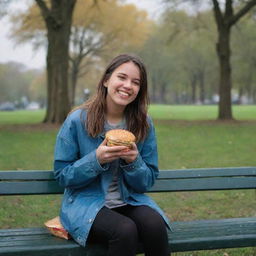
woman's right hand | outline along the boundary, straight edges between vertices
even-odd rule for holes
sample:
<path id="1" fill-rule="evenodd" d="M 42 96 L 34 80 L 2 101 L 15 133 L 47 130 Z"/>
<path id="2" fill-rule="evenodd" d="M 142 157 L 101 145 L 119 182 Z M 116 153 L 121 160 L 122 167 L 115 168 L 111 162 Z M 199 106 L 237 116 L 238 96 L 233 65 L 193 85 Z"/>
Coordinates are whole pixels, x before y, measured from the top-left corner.
<path id="1" fill-rule="evenodd" d="M 100 164 L 103 164 L 108 163 L 120 158 L 124 153 L 125 150 L 127 150 L 127 147 L 125 146 L 111 146 L 113 147 L 107 146 L 107 141 L 105 138 L 104 140 L 99 146 L 96 151 L 96 156 Z"/>

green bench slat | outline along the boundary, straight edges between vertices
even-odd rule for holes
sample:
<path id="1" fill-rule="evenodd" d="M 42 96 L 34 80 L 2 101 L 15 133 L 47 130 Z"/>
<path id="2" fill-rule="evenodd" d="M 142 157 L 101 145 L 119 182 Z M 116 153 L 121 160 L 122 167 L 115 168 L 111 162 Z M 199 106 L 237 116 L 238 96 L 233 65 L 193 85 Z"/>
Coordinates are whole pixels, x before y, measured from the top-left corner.
<path id="1" fill-rule="evenodd" d="M 161 170 L 158 178 L 160 179 L 171 178 L 198 178 L 215 177 L 219 176 L 220 177 L 224 177 L 228 176 L 230 177 L 239 176 L 237 177 L 244 176 L 256 176 L 256 167 L 231 167 L 229 168 L 210 168 L 206 169 L 206 168 L 178 170 Z"/>
<path id="2" fill-rule="evenodd" d="M 63 188 L 59 187 L 58 183 L 55 181 L 27 181 L 21 182 L 17 181 L 9 182 L 1 182 L 0 180 L 0 195 L 20 195 L 41 194 L 58 194 L 63 193 Z"/>
<path id="3" fill-rule="evenodd" d="M 231 218 L 233 219 L 210 220 L 206 220 L 183 222 L 173 222 L 172 225 L 174 231 L 173 234 L 170 234 L 170 242 L 173 251 L 183 251 L 198 250 L 213 249 L 230 248 L 234 248 L 252 246 L 256 246 L 256 218 Z"/>
<path id="4" fill-rule="evenodd" d="M 227 176 L 231 177 L 238 176 L 256 176 L 256 167 L 234 167 L 232 168 L 212 168 L 208 169 L 202 168 L 197 169 L 175 170 L 162 170 L 160 171 L 158 179 L 173 178 L 192 178 L 196 177 L 197 178 L 216 177 L 218 176 L 223 177 Z M 16 171 L 0 171 L 0 180 L 28 180 L 32 179 L 41 180 L 50 180 L 54 179 L 53 172 L 50 170 L 34 170 L 26 171 L 28 170 Z"/>
<path id="5" fill-rule="evenodd" d="M 95 255 L 103 255 L 106 251 L 104 247 L 99 245 L 95 246 L 89 246 L 86 249 L 80 246 L 72 240 L 67 241 L 67 240 L 59 238 L 53 236 L 44 228 L 26 228 L 24 229 L 14 229 L 0 230 L 0 255 L 12 255 L 16 254 L 20 256 L 25 255 L 42 255 L 46 256 L 51 255 L 64 255 L 69 256 L 88 255 L 84 253 L 88 253 L 89 256 L 92 252 Z"/>
<path id="6" fill-rule="evenodd" d="M 177 179 L 165 180 L 161 179 L 156 181 L 150 192 L 160 192 L 191 191 L 214 190 L 244 189 L 251 189 L 256 188 L 256 177 L 237 177 L 233 178 L 227 177 L 219 177 L 215 178 L 207 178 L 197 179 L 193 178 L 189 179 Z M 38 194 L 59 194 L 63 193 L 63 188 L 59 187 L 58 183 L 54 180 L 50 181 L 18 181 L 0 181 L 0 195 L 15 195 Z"/>
<path id="7" fill-rule="evenodd" d="M 53 171 L 49 170 L 44 170 L 46 171 L 40 170 L 29 170 L 31 171 L 26 170 L 22 170 L 20 171 L 0 171 L 0 180 L 53 180 L 54 178 Z"/>
<path id="8" fill-rule="evenodd" d="M 150 192 L 195 191 L 206 190 L 250 189 L 256 188 L 256 167 L 240 167 L 238 168 L 224 168 L 202 169 L 176 170 L 170 170 L 160 171 L 159 177 L 156 181 L 155 185 L 151 188 Z M 54 178 L 52 171 L 0 171 L 0 195 L 13 195 L 20 194 L 24 195 L 29 194 L 50 194 L 63 193 L 63 188 L 60 188 Z"/>
<path id="9" fill-rule="evenodd" d="M 196 178 L 185 179 L 157 180 L 154 185 L 149 192 L 163 192 L 167 191 L 171 192 L 180 191 L 191 191 L 214 190 L 218 190 L 241 189 L 251 189 L 256 188 L 256 176 L 254 177 L 231 177 L 233 178 L 227 177 L 205 178 L 196 179 Z"/>
<path id="10" fill-rule="evenodd" d="M 256 244 L 256 235 L 255 231 L 256 227 L 256 218 L 233 218 L 235 219 L 212 220 L 208 220 L 181 222 L 172 222 L 173 232 L 168 233 L 169 239 L 169 243 L 173 252 L 196 250 L 214 249 L 238 247 L 252 246 Z M 81 247 L 72 240 L 67 241 L 53 236 L 44 228 L 27 228 L 25 229 L 18 229 L 0 230 L 0 249 L 1 255 L 11 255 L 16 252 L 21 252 L 17 255 L 32 255 L 33 252 L 41 252 L 41 255 L 94 255 L 104 255 L 105 250 L 103 246 L 95 245 L 90 245 L 85 249 Z M 140 248 L 137 252 L 141 252 Z"/>

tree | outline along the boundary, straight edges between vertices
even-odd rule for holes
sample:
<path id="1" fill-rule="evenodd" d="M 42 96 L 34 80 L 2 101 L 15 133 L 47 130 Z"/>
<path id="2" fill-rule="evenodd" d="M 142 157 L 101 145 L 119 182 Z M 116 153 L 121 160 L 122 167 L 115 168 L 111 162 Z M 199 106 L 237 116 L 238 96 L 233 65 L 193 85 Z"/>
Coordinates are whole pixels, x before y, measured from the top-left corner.
<path id="1" fill-rule="evenodd" d="M 217 52 L 219 61 L 220 71 L 220 76 L 219 93 L 220 97 L 219 106 L 218 119 L 226 120 L 233 119 L 231 105 L 231 92 L 232 84 L 231 67 L 230 60 L 231 56 L 230 41 L 231 28 L 238 22 L 240 18 L 250 11 L 256 4 L 256 0 L 247 1 L 242 5 L 237 7 L 236 13 L 234 13 L 234 1 L 230 0 L 225 0 L 225 9 L 222 11 L 218 0 L 212 0 L 214 13 L 218 31 L 218 39 L 216 47 Z"/>
<path id="2" fill-rule="evenodd" d="M 47 30 L 47 81 L 47 108 L 46 115 L 43 122 L 50 123 L 62 123 L 65 119 L 71 107 L 68 95 L 68 64 L 69 42 L 73 11 L 77 0 L 35 0 L 35 2 L 39 8 L 41 16 Z M 36 18 L 40 20 L 40 16 Z M 25 35 L 29 37 L 29 33 Z M 28 24 L 29 20 L 27 20 Z"/>
<path id="3" fill-rule="evenodd" d="M 168 50 L 166 46 L 166 42 L 165 33 L 161 30 L 160 26 L 155 26 L 154 32 L 151 36 L 146 42 L 143 48 L 139 53 L 140 56 L 142 56 L 148 68 L 149 77 L 148 78 L 150 87 L 149 88 L 150 98 L 153 103 L 160 103 L 164 104 L 168 103 L 168 95 L 170 87 L 173 84 L 174 80 L 172 76 L 176 70 L 175 62 L 172 54 Z"/>
<path id="4" fill-rule="evenodd" d="M 166 10 L 162 15 L 155 28 L 143 48 L 142 55 L 149 69 L 150 94 L 152 102 L 177 104 L 178 103 L 194 103 L 199 102 L 203 103 L 207 101 L 212 93 L 216 93 L 216 86 L 209 86 L 217 83 L 212 81 L 216 67 L 216 62 L 214 58 L 214 48 L 212 44 L 213 38 L 215 38 L 216 32 L 214 28 L 214 21 L 209 11 L 196 15 L 191 15 L 183 11 Z"/>
<path id="5" fill-rule="evenodd" d="M 217 54 L 219 62 L 219 74 L 220 78 L 219 85 L 219 94 L 220 98 L 219 102 L 218 119 L 224 120 L 228 120 L 233 119 L 232 113 L 231 98 L 232 79 L 231 72 L 231 65 L 230 61 L 231 57 L 230 42 L 231 28 L 246 14 L 256 5 L 256 0 L 241 1 L 229 0 L 225 0 L 223 7 L 219 4 L 223 1 L 211 0 L 213 7 L 213 11 L 215 18 L 218 33 L 218 37 L 216 47 Z M 174 0 L 164 0 L 164 2 L 174 2 Z M 191 0 L 191 2 L 195 2 L 198 4 L 198 0 Z M 181 0 L 177 2 L 184 2 L 184 0 Z"/>
<path id="6" fill-rule="evenodd" d="M 184 75 L 188 78 L 188 82 L 191 88 L 191 96 L 189 102 L 193 104 L 197 103 L 204 104 L 206 101 L 206 89 L 211 90 L 206 86 L 210 84 L 210 74 L 214 69 L 215 65 L 214 52 L 214 48 L 212 45 L 212 41 L 216 33 L 213 28 L 213 24 L 211 14 L 207 11 L 196 15 L 188 15 L 189 20 L 189 25 L 190 27 L 186 34 L 182 36 L 180 44 L 180 50 L 179 55 L 182 63 L 182 67 L 186 74 Z"/>
<path id="7" fill-rule="evenodd" d="M 77 0 L 64 0 L 60 1 L 54 0 L 50 0 L 50 6 L 47 5 L 46 1 L 42 0 L 35 0 L 40 10 L 47 29 L 47 38 L 48 42 L 47 55 L 47 110 L 44 122 L 51 123 L 62 123 L 70 110 L 70 101 L 68 95 L 68 82 L 69 42 L 72 20 L 73 11 Z"/>
<path id="8" fill-rule="evenodd" d="M 47 38 L 47 57 L 46 61 L 47 65 L 47 108 L 46 115 L 44 119 L 44 123 L 62 123 L 65 119 L 70 110 L 71 106 L 68 93 L 68 80 L 69 46 L 70 35 L 73 13 L 76 2 L 76 0 L 35 0 L 35 2 L 39 8 L 41 16 L 36 14 L 34 18 L 32 14 L 32 20 L 37 19 L 38 23 L 31 22 L 31 16 L 28 16 L 25 23 L 25 27 L 29 29 L 21 38 L 20 40 L 26 40 L 36 35 L 33 32 L 33 28 L 41 28 L 35 32 L 38 35 L 41 41 L 46 33 Z M 46 28 L 46 32 L 45 34 L 45 29 L 42 33 L 42 27 Z M 35 9 L 35 5 L 30 8 Z M 24 27 L 19 31 L 24 31 Z M 42 23 L 42 19 L 44 23 L 44 27 Z"/>
<path id="9" fill-rule="evenodd" d="M 30 100 L 32 100 L 38 102 L 40 105 L 40 107 L 45 108 L 46 106 L 46 98 L 47 100 L 46 93 L 46 74 L 42 72 L 42 73 L 35 77 L 31 82 L 29 86 L 29 94 Z"/>
<path id="10" fill-rule="evenodd" d="M 102 58 L 107 52 L 111 52 L 111 55 L 118 53 L 128 47 L 133 46 L 138 46 L 142 44 L 149 31 L 151 23 L 147 18 L 146 12 L 140 11 L 133 5 L 125 5 L 121 4 L 116 0 L 98 0 L 96 5 L 96 0 L 78 0 L 73 15 L 73 19 L 70 36 L 69 63 L 69 102 L 71 106 L 74 105 L 75 98 L 75 94 L 78 78 L 85 75 L 89 70 L 89 66 L 93 64 L 98 57 Z M 37 6 L 33 5 L 24 13 L 13 16 L 12 21 L 16 26 L 13 31 L 13 37 L 20 43 L 28 41 L 33 43 L 35 47 L 45 45 L 46 41 L 45 39 L 47 35 L 45 26 Z"/>
<path id="11" fill-rule="evenodd" d="M 25 99 L 31 100 L 30 96 L 29 87 L 32 81 L 41 74 L 41 71 L 37 70 L 28 70 L 23 64 L 15 62 L 9 62 L 4 64 L 0 64 L 0 92 L 1 90 L 0 97 L 0 102 L 9 101 L 16 103 L 20 102 L 22 98 L 27 98 Z"/>

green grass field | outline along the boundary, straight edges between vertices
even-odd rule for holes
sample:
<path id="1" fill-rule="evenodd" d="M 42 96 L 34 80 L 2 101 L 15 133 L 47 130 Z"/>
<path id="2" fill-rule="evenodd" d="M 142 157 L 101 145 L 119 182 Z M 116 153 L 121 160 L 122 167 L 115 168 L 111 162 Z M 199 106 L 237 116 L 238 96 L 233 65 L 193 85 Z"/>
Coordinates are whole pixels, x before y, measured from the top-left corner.
<path id="1" fill-rule="evenodd" d="M 24 124 L 35 124 L 41 122 L 42 122 L 45 112 L 44 110 L 30 111 L 22 110 L 18 110 L 20 111 L 11 111 L 1 112 L 0 110 L 0 125 L 5 125 Z"/>
<path id="2" fill-rule="evenodd" d="M 213 122 L 217 115 L 217 106 L 176 106 L 152 105 L 150 109 L 150 113 L 154 120 L 158 143 L 160 169 L 175 169 L 209 167 L 248 166 L 256 166 L 255 154 L 256 150 L 256 121 L 256 106 L 237 106 L 233 109 L 234 115 L 240 121 L 232 122 Z M 59 127 L 39 124 L 43 119 L 44 111 L 16 111 L 14 112 L 0 112 L 0 170 L 40 169 L 44 170 L 52 168 L 55 138 Z M 244 190 L 238 191 L 231 191 L 180 193 L 170 193 L 152 194 L 152 196 L 164 210 L 171 220 L 182 220 L 237 217 L 242 216 L 256 216 L 256 198 L 255 191 L 248 191 Z M 1 228 L 33 226 L 43 225 L 44 221 L 57 215 L 60 207 L 61 196 L 50 195 L 48 196 L 16 196 L 0 198 L 0 224 Z M 208 255 L 227 256 L 256 256 L 255 248 L 243 248 L 241 249 L 217 250 L 209 251 L 178 253 L 173 255 L 182 256 L 201 256 Z M 19 210 L 13 210 L 17 206 Z"/>
<path id="3" fill-rule="evenodd" d="M 151 116 L 156 119 L 171 120 L 213 120 L 217 119 L 218 109 L 217 105 L 208 105 L 204 106 L 198 105 L 174 105 L 176 106 L 170 105 L 152 105 L 149 109 Z M 236 105 L 232 107 L 233 117 L 238 120 L 256 120 L 256 105 L 244 105 L 240 106 Z"/>
<path id="4" fill-rule="evenodd" d="M 205 106 L 195 105 L 150 105 L 149 112 L 153 119 L 168 120 L 214 120 L 217 118 L 217 114 L 218 110 L 216 105 L 209 105 Z M 43 110 L 31 111 L 19 110 L 21 111 L 5 112 L 0 112 L 0 124 L 34 124 L 42 121 L 44 117 L 45 111 Z M 235 119 L 240 120 L 256 120 L 256 105 L 244 105 L 240 106 L 236 105 L 232 107 L 233 115 Z"/>

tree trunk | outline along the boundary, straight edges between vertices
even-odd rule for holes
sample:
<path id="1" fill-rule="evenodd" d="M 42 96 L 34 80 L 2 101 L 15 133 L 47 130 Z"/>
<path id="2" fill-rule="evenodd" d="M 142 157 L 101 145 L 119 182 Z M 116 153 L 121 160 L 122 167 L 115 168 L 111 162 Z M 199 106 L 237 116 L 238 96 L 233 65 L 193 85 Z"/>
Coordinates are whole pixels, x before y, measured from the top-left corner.
<path id="1" fill-rule="evenodd" d="M 196 103 L 196 88 L 197 78 L 195 74 L 191 74 L 190 84 L 191 86 L 191 103 L 194 104 Z"/>
<path id="2" fill-rule="evenodd" d="M 256 104 L 256 90 L 255 87 L 252 91 L 252 104 Z"/>
<path id="3" fill-rule="evenodd" d="M 75 95 L 77 84 L 78 77 L 79 71 L 79 65 L 77 65 L 74 63 L 72 63 L 71 68 L 71 78 L 70 95 L 70 101 L 72 108 L 75 104 Z"/>
<path id="4" fill-rule="evenodd" d="M 240 87 L 238 91 L 238 99 L 237 104 L 242 104 L 242 99 L 244 92 L 244 88 L 242 87 Z"/>
<path id="5" fill-rule="evenodd" d="M 154 75 L 153 73 L 152 80 L 152 89 L 151 93 L 152 97 L 151 95 L 152 99 L 152 103 L 157 103 L 157 97 L 158 99 L 157 94 L 157 80 Z"/>
<path id="6" fill-rule="evenodd" d="M 69 98 L 68 81 L 69 44 L 69 42 L 72 20 L 72 16 L 76 0 L 63 0 L 61 1 L 51 0 L 51 6 L 49 9 L 44 0 L 36 0 L 45 21 L 47 29 L 48 48 L 47 51 L 47 109 L 44 121 L 46 123 L 62 123 L 65 119 L 70 110 L 71 106 Z"/>
<path id="7" fill-rule="evenodd" d="M 219 106 L 218 119 L 225 120 L 229 120 L 233 119 L 232 115 L 231 96 L 232 81 L 231 78 L 231 71 L 230 58 L 231 54 L 230 49 L 230 37 L 231 27 L 223 25 L 221 29 L 219 31 L 219 36 L 217 44 L 217 51 L 220 69 L 219 93 Z"/>
<path id="8" fill-rule="evenodd" d="M 63 31 L 64 29 L 57 30 L 49 28 L 48 31 L 48 43 L 49 41 L 47 56 L 47 70 L 48 92 L 47 113 L 44 122 L 57 123 L 63 122 L 67 115 L 70 110 L 70 105 L 68 93 L 68 56 L 67 31 Z"/>
<path id="9" fill-rule="evenodd" d="M 205 79 L 205 74 L 203 70 L 201 70 L 198 75 L 199 83 L 199 89 L 200 87 L 199 95 L 200 103 L 203 104 L 204 104 L 205 100 L 205 81 L 204 77 Z"/>
<path id="10" fill-rule="evenodd" d="M 162 82 L 161 85 L 160 89 L 160 93 L 159 97 L 160 103 L 166 104 L 167 102 L 166 95 L 167 97 L 167 84 L 166 82 Z"/>
<path id="11" fill-rule="evenodd" d="M 246 85 L 244 89 L 245 93 L 245 94 L 247 97 L 249 102 L 250 102 L 252 98 L 251 94 L 252 95 L 253 78 L 254 69 L 255 67 L 252 65 L 248 71 L 248 75 L 246 76 L 247 78 L 245 81 Z"/>

